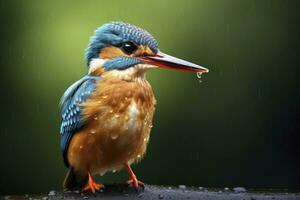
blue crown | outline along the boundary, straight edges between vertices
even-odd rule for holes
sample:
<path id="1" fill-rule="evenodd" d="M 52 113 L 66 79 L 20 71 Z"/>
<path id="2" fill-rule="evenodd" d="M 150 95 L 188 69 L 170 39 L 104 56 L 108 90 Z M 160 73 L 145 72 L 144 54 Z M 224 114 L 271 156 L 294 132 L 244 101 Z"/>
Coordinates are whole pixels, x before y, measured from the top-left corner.
<path id="1" fill-rule="evenodd" d="M 103 25 L 95 30 L 95 34 L 91 37 L 85 55 L 88 66 L 90 62 L 93 58 L 98 58 L 101 49 L 107 46 L 114 45 L 118 45 L 124 42 L 129 41 L 133 42 L 139 45 L 143 45 L 147 46 L 156 54 L 158 50 L 158 45 L 156 40 L 151 34 L 144 30 L 140 28 L 130 24 L 122 22 L 112 22 Z"/>

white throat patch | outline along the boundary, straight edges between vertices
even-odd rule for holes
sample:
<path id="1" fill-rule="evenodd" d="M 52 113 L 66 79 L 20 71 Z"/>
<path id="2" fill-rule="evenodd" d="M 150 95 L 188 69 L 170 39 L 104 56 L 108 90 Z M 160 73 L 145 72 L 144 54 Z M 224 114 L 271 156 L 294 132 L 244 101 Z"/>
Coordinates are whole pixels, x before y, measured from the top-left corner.
<path id="1" fill-rule="evenodd" d="M 89 73 L 94 71 L 96 69 L 103 66 L 103 64 L 108 60 L 106 59 L 95 58 L 91 60 L 89 64 Z"/>
<path id="2" fill-rule="evenodd" d="M 126 80 L 130 80 L 138 78 L 139 80 L 140 78 L 144 79 L 144 73 L 145 73 L 147 69 L 156 68 L 158 67 L 153 65 L 147 64 L 138 64 L 136 65 L 123 70 L 116 70 L 118 69 L 108 71 L 107 70 L 105 74 L 103 74 L 103 77 L 107 76 L 111 76 L 120 78 Z M 91 73 L 97 69 L 103 67 L 103 65 L 108 59 L 95 58 L 91 60 L 89 64 L 89 73 Z"/>

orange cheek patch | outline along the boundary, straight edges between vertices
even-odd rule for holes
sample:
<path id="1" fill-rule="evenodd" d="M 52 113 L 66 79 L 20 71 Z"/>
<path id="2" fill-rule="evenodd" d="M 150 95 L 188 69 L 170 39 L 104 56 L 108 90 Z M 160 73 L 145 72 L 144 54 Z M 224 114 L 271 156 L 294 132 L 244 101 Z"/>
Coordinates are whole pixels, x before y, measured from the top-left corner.
<path id="1" fill-rule="evenodd" d="M 117 47 L 111 46 L 107 47 L 106 47 L 102 49 L 99 55 L 100 58 L 103 59 L 110 59 L 121 56 L 129 56 L 125 54 L 122 50 Z"/>
<path id="2" fill-rule="evenodd" d="M 144 54 L 152 56 L 156 55 L 155 54 L 148 46 L 144 46 Z"/>
<path id="3" fill-rule="evenodd" d="M 147 46 L 141 45 L 139 47 L 133 55 L 134 56 L 136 57 L 144 55 L 148 55 L 152 56 L 156 54 Z"/>

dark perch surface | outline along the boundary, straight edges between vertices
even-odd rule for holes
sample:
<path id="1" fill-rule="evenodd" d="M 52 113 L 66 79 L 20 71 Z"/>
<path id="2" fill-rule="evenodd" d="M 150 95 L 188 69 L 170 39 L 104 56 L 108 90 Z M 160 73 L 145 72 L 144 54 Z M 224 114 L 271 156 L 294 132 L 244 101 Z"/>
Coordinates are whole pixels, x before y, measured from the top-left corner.
<path id="1" fill-rule="evenodd" d="M 300 199 L 300 193 L 280 192 L 275 192 L 271 191 L 265 192 L 257 192 L 247 191 L 243 188 L 235 188 L 231 189 L 227 188 L 221 190 L 211 189 L 206 189 L 201 187 L 197 188 L 188 188 L 183 185 L 178 187 L 161 187 L 149 185 L 146 185 L 144 190 L 140 189 L 138 191 L 134 188 L 126 185 L 109 185 L 103 190 L 94 195 L 92 194 L 84 194 L 78 191 L 68 192 L 63 193 L 54 191 L 50 191 L 47 195 L 38 195 L 10 196 L 0 197 L 0 199 L 29 199 L 33 200 L 36 199 L 51 200 L 49 199 L 57 200 L 68 199 L 72 200 L 81 199 L 95 199 L 104 200 L 108 199 L 112 200 L 117 199 L 122 199 L 126 200 L 133 199 L 166 199 L 166 200 L 170 199 L 211 200 L 267 200 L 271 199 L 290 200 Z"/>

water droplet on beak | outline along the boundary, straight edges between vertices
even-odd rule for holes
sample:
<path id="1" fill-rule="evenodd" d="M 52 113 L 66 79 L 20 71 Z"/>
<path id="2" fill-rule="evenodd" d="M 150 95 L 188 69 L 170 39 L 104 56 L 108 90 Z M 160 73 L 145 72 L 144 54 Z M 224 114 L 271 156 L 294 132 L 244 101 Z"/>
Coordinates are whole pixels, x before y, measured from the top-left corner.
<path id="1" fill-rule="evenodd" d="M 196 73 L 197 75 L 198 80 L 199 78 L 199 83 L 203 82 L 202 81 L 201 78 L 202 72 L 198 72 Z"/>

